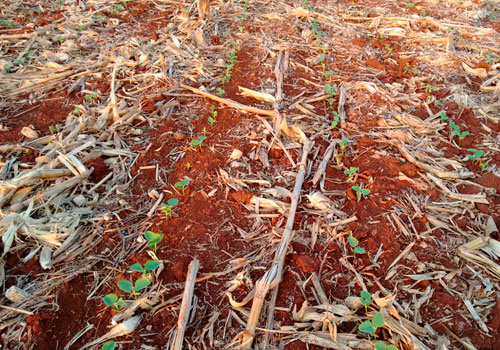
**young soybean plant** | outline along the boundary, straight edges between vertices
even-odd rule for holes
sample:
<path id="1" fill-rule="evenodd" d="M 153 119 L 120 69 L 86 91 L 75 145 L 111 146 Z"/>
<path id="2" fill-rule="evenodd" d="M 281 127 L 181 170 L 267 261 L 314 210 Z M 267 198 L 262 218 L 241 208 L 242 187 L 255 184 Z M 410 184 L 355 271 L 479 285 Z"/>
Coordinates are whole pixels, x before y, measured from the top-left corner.
<path id="1" fill-rule="evenodd" d="M 159 261 L 153 260 L 147 260 L 144 266 L 138 263 L 134 264 L 130 267 L 131 271 L 138 272 L 142 273 L 142 274 L 147 276 L 147 275 L 155 270 L 159 267 L 160 263 Z"/>
<path id="2" fill-rule="evenodd" d="M 161 241 L 163 238 L 163 234 L 155 233 L 151 231 L 147 231 L 144 233 L 144 237 L 148 240 L 148 247 L 154 251 L 156 254 L 158 246 L 158 245 Z"/>
<path id="3" fill-rule="evenodd" d="M 361 303 L 365 308 L 365 312 L 367 312 L 367 309 L 370 304 L 371 304 L 372 298 L 371 294 L 368 292 L 363 290 L 360 294 L 360 299 Z"/>
<path id="4" fill-rule="evenodd" d="M 110 294 L 106 295 L 103 299 L 104 303 L 108 306 L 112 306 L 114 311 L 119 312 L 123 309 L 124 305 L 124 300 L 116 295 L 117 294 Z"/>
<path id="5" fill-rule="evenodd" d="M 358 329 L 362 332 L 366 333 L 375 334 L 377 328 L 382 328 L 385 324 L 385 319 L 383 313 L 379 312 L 375 313 L 371 321 L 367 320 L 361 323 L 358 327 Z"/>
<path id="6" fill-rule="evenodd" d="M 167 204 L 163 203 L 161 203 L 160 207 L 162 208 L 160 209 L 165 215 L 167 219 L 171 218 L 171 217 L 173 213 L 173 207 L 177 205 L 179 201 L 177 198 L 172 198 L 167 201 Z"/>
<path id="7" fill-rule="evenodd" d="M 190 180 L 188 179 L 184 179 L 180 181 L 179 181 L 174 184 L 174 187 L 181 190 L 183 195 L 184 195 L 186 189 L 190 182 Z"/>
<path id="8" fill-rule="evenodd" d="M 344 172 L 347 176 L 348 174 L 348 176 L 350 180 L 359 169 L 358 167 L 351 167 L 348 169 L 344 170 Z"/>
<path id="9" fill-rule="evenodd" d="M 191 146 L 192 148 L 196 148 L 196 146 L 199 146 L 201 151 L 203 141 L 206 140 L 207 137 L 205 136 L 198 136 L 197 139 L 192 140 L 191 142 Z"/>
<path id="10" fill-rule="evenodd" d="M 476 162 L 478 160 L 484 155 L 484 151 L 473 149 L 472 148 L 467 150 L 474 153 L 472 154 L 467 154 L 466 157 L 468 159 L 472 161 L 472 162 Z"/>
<path id="11" fill-rule="evenodd" d="M 352 186 L 353 191 L 355 191 L 357 196 L 357 200 L 358 202 L 361 200 L 362 196 L 366 196 L 370 194 L 371 191 L 369 189 L 358 186 Z"/>
<path id="12" fill-rule="evenodd" d="M 139 292 L 144 289 L 148 287 L 151 283 L 150 279 L 145 278 L 141 278 L 136 280 L 134 284 L 128 280 L 122 280 L 118 281 L 117 286 L 123 291 L 127 293 L 132 294 L 135 298 L 140 294 Z"/>
<path id="13" fill-rule="evenodd" d="M 354 254 L 361 254 L 366 253 L 366 250 L 364 248 L 360 247 L 359 246 L 359 241 L 352 235 L 352 231 L 349 231 L 348 240 L 350 247 L 351 245 L 351 250 L 352 250 Z"/>

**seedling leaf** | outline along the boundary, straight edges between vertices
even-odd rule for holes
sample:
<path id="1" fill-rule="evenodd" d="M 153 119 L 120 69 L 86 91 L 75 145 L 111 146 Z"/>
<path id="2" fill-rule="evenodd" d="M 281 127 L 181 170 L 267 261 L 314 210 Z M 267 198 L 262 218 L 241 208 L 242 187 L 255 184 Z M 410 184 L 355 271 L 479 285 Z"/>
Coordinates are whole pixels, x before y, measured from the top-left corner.
<path id="1" fill-rule="evenodd" d="M 361 191 L 362 195 L 366 195 L 370 194 L 371 191 L 369 189 L 365 188 L 361 189 Z"/>
<path id="2" fill-rule="evenodd" d="M 137 263 L 135 264 L 133 264 L 130 268 L 131 271 L 138 272 L 143 272 L 144 270 L 141 264 Z"/>
<path id="3" fill-rule="evenodd" d="M 179 201 L 177 198 L 172 198 L 168 200 L 167 203 L 168 205 L 173 206 L 177 205 Z"/>
<path id="4" fill-rule="evenodd" d="M 385 323 L 385 321 L 383 313 L 379 312 L 373 316 L 372 323 L 374 327 L 379 328 L 383 327 Z"/>
<path id="5" fill-rule="evenodd" d="M 153 271 L 159 267 L 160 263 L 158 261 L 152 260 L 148 260 L 145 264 L 145 269 L 148 271 Z"/>
<path id="6" fill-rule="evenodd" d="M 350 245 L 354 248 L 358 246 L 359 244 L 359 243 L 358 239 L 357 239 L 351 235 L 349 237 L 348 235 L 348 240 Z"/>
<path id="7" fill-rule="evenodd" d="M 135 281 L 134 290 L 136 292 L 141 290 L 144 289 L 151 284 L 151 281 L 145 278 L 142 278 Z"/>
<path id="8" fill-rule="evenodd" d="M 387 350 L 387 347 L 385 343 L 379 341 L 375 343 L 374 348 L 376 350 Z"/>
<path id="9" fill-rule="evenodd" d="M 399 350 L 397 346 L 390 344 L 392 345 L 387 346 L 387 350 Z"/>
<path id="10" fill-rule="evenodd" d="M 115 294 L 107 294 L 103 299 L 104 303 L 108 306 L 113 306 L 118 300 L 119 299 L 117 295 Z"/>
<path id="11" fill-rule="evenodd" d="M 357 247 L 352 251 L 356 254 L 362 254 L 366 253 L 366 250 L 364 248 L 360 247 Z"/>
<path id="12" fill-rule="evenodd" d="M 375 329 L 372 324 L 372 323 L 368 320 L 363 322 L 358 326 L 358 328 L 361 332 L 368 333 L 374 333 L 375 331 Z"/>
<path id="13" fill-rule="evenodd" d="M 104 350 L 114 350 L 116 347 L 117 343 L 114 341 L 109 341 L 105 343 L 104 343 L 101 349 Z"/>
<path id="14" fill-rule="evenodd" d="M 123 291 L 127 293 L 132 293 L 133 289 L 132 283 L 130 281 L 126 280 L 120 280 L 117 284 L 118 287 Z"/>

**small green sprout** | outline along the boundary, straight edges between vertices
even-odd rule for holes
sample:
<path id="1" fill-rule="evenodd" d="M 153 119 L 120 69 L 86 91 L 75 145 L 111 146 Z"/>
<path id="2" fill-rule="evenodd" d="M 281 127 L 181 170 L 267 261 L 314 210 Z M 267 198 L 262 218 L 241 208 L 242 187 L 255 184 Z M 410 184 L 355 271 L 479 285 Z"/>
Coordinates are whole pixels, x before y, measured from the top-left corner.
<path id="1" fill-rule="evenodd" d="M 337 93 L 337 88 L 335 85 L 331 85 L 328 83 L 326 84 L 325 85 L 325 90 L 329 97 L 327 100 L 329 103 L 329 104 L 331 108 L 335 100 L 335 97 Z"/>
<path id="2" fill-rule="evenodd" d="M 350 178 L 357 172 L 359 168 L 357 167 L 351 167 L 348 169 L 344 170 L 344 173 Z"/>
<path id="3" fill-rule="evenodd" d="M 449 121 L 449 126 L 452 140 L 456 135 L 459 139 L 459 146 L 461 146 L 461 142 L 468 134 L 469 136 L 469 132 L 465 131 L 461 132 L 461 130 L 459 126 L 455 123 L 453 121 Z"/>
<path id="4" fill-rule="evenodd" d="M 196 146 L 199 146 L 201 151 L 202 145 L 204 140 L 206 140 L 206 136 L 198 136 L 198 138 L 191 141 L 191 146 L 192 148 L 196 148 Z"/>
<path id="5" fill-rule="evenodd" d="M 357 186 L 352 186 L 353 191 L 357 192 L 356 193 L 358 202 L 361 200 L 362 196 L 366 196 L 370 194 L 371 191 L 369 189 Z"/>
<path id="6" fill-rule="evenodd" d="M 336 128 L 340 120 L 341 115 L 338 113 L 334 111 L 333 112 L 334 118 L 331 123 L 331 126 L 333 129 Z"/>
<path id="7" fill-rule="evenodd" d="M 324 73 L 324 77 L 327 78 L 331 76 L 332 74 L 333 76 L 333 72 L 331 71 L 327 71 L 325 72 Z"/>
<path id="8" fill-rule="evenodd" d="M 143 273 L 141 274 L 147 275 L 152 272 L 158 268 L 160 264 L 159 261 L 153 260 L 149 260 L 145 263 L 144 267 L 140 264 L 138 263 L 134 264 L 130 267 L 131 271 L 138 272 Z"/>
<path id="9" fill-rule="evenodd" d="M 57 37 L 56 35 L 56 40 L 60 43 L 58 44 L 62 44 L 66 39 L 66 37 L 62 35 L 58 35 Z"/>
<path id="10" fill-rule="evenodd" d="M 379 341 L 374 344 L 374 350 L 398 350 L 398 347 L 394 345 L 390 344 L 388 345 L 385 343 L 381 341 Z"/>
<path id="11" fill-rule="evenodd" d="M 352 235 L 352 231 L 349 231 L 348 240 L 350 247 L 351 245 L 351 250 L 352 250 L 354 254 L 361 254 L 366 253 L 366 250 L 364 248 L 360 247 L 359 246 L 359 241 Z"/>
<path id="12" fill-rule="evenodd" d="M 424 89 L 426 93 L 432 93 L 435 89 L 436 91 L 436 87 L 428 83 L 426 84 L 422 83 L 420 87 Z"/>
<path id="13" fill-rule="evenodd" d="M 370 293 L 366 291 L 362 290 L 360 294 L 360 300 L 361 304 L 365 307 L 365 312 L 367 312 L 368 308 L 372 301 L 372 297 Z"/>
<path id="14" fill-rule="evenodd" d="M 185 168 L 189 171 L 191 167 L 191 164 L 188 162 L 186 162 L 184 166 L 185 166 Z"/>
<path id="15" fill-rule="evenodd" d="M 414 67 L 412 69 L 414 75 L 418 75 L 422 73 L 421 72 L 418 68 Z"/>
<path id="16" fill-rule="evenodd" d="M 385 48 L 387 51 L 390 57 L 392 56 L 393 50 L 390 45 L 391 44 L 387 44 L 386 43 Z"/>
<path id="17" fill-rule="evenodd" d="M 124 306 L 124 301 L 121 297 L 120 299 L 116 294 L 107 294 L 103 299 L 104 303 L 108 306 L 113 307 L 114 311 L 118 312 L 122 310 Z"/>
<path id="18" fill-rule="evenodd" d="M 361 323 L 358 327 L 358 328 L 361 332 L 374 334 L 375 333 L 377 328 L 382 328 L 385 324 L 385 320 L 384 316 L 381 312 L 377 312 L 373 317 L 371 321 L 367 320 Z"/>
<path id="19" fill-rule="evenodd" d="M 487 168 L 489 164 L 489 161 L 488 160 L 480 163 L 479 164 L 481 168 L 481 172 L 484 172 Z"/>
<path id="20" fill-rule="evenodd" d="M 379 39 L 384 39 L 385 35 L 384 33 L 380 32 L 379 35 Z"/>
<path id="21" fill-rule="evenodd" d="M 7 28 L 10 28 L 14 26 L 14 22 L 12 20 L 0 19 L 0 26 Z"/>
<path id="22" fill-rule="evenodd" d="M 238 29 L 240 33 L 243 33 L 244 31 L 244 26 L 238 26 Z"/>
<path id="23" fill-rule="evenodd" d="M 181 190 L 183 195 L 185 191 L 190 182 L 190 180 L 188 179 L 184 179 L 181 181 L 179 181 L 174 184 L 174 187 Z"/>
<path id="24" fill-rule="evenodd" d="M 212 128 L 214 124 L 216 121 L 216 119 L 212 117 L 208 117 L 208 122 L 211 128 Z"/>
<path id="25" fill-rule="evenodd" d="M 339 143 L 340 145 L 341 150 L 341 154 L 344 154 L 345 150 L 347 146 L 347 143 L 351 142 L 346 138 L 344 136 Z"/>
<path id="26" fill-rule="evenodd" d="M 161 241 L 163 238 L 163 234 L 153 233 L 155 232 L 150 231 L 146 231 L 144 234 L 144 235 L 148 242 L 148 247 L 154 251 L 156 254 L 158 246 L 158 245 Z"/>
<path id="27" fill-rule="evenodd" d="M 85 28 L 85 26 L 81 25 L 76 25 L 75 28 L 77 31 L 83 31 Z"/>
<path id="28" fill-rule="evenodd" d="M 95 102 L 97 98 L 97 95 L 94 91 L 93 93 L 86 95 L 85 96 L 85 100 L 90 103 L 94 103 Z"/>
<path id="29" fill-rule="evenodd" d="M 440 118 L 441 122 L 447 121 L 449 119 L 446 114 L 446 112 L 442 111 L 440 114 Z"/>
<path id="30" fill-rule="evenodd" d="M 475 162 L 481 158 L 484 154 L 484 151 L 480 150 L 472 149 L 473 148 L 467 150 L 474 153 L 472 154 L 468 154 L 467 153 L 466 158 L 473 162 Z"/>
<path id="31" fill-rule="evenodd" d="M 202 130 L 202 133 L 205 137 L 207 133 L 207 130 L 205 126 Z"/>
<path id="32" fill-rule="evenodd" d="M 167 201 L 167 204 L 163 203 L 161 203 L 160 207 L 162 208 L 160 209 L 165 215 L 168 220 L 172 215 L 173 213 L 173 207 L 177 205 L 179 201 L 177 198 L 172 198 Z"/>
<path id="33" fill-rule="evenodd" d="M 145 278 L 141 278 L 136 280 L 134 284 L 128 280 L 122 280 L 118 281 L 117 286 L 123 291 L 131 294 L 135 297 L 141 293 L 138 292 L 148 287 L 151 283 L 150 279 Z"/>
<path id="34" fill-rule="evenodd" d="M 117 343 L 114 341 L 108 341 L 104 343 L 101 349 L 102 350 L 115 350 Z"/>
<path id="35" fill-rule="evenodd" d="M 56 125 L 50 125 L 49 127 L 49 131 L 52 135 L 53 134 L 60 132 L 60 127 L 57 123 Z"/>
<path id="36" fill-rule="evenodd" d="M 217 89 L 216 87 L 216 90 L 219 96 L 221 97 L 225 94 L 225 90 L 222 90 L 224 89 L 218 87 Z"/>

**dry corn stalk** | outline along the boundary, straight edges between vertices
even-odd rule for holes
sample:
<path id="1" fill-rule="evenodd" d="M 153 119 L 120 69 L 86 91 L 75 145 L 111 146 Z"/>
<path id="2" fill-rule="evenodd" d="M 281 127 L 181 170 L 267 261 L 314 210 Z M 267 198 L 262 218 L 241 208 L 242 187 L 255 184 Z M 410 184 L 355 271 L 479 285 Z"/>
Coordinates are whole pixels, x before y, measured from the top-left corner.
<path id="1" fill-rule="evenodd" d="M 258 323 L 265 298 L 269 290 L 273 288 L 277 288 L 281 280 L 285 257 L 290 242 L 293 236 L 293 226 L 295 214 L 306 172 L 307 157 L 312 147 L 313 142 L 306 140 L 304 144 L 302 156 L 297 175 L 288 216 L 287 223 L 272 265 L 260 280 L 256 283 L 255 294 L 250 314 L 246 326 L 246 331 L 242 334 L 241 347 L 251 347 L 255 337 L 255 333 Z"/>

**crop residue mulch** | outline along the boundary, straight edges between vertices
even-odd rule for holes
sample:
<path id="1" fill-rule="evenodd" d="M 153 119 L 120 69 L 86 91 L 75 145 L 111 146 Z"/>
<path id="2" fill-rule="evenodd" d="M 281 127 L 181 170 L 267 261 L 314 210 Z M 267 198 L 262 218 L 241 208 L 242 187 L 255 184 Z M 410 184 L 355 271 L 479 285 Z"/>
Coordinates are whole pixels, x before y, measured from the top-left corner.
<path id="1" fill-rule="evenodd" d="M 0 229 L 1 341 L 5 349 L 97 349 L 114 340 L 117 350 L 183 348 L 375 349 L 496 349 L 500 347 L 500 135 L 499 93 L 500 75 L 500 7 L 497 1 L 287 1 L 82 1 L 2 2 L 0 77 Z M 124 307 L 118 311 L 104 304 L 103 297 L 111 292 L 124 299 Z M 148 282 L 134 294 L 119 288 L 119 280 Z M 187 293 L 194 259 L 200 263 L 192 291 Z M 157 246 L 147 241 L 146 231 L 164 234 Z M 153 271 L 136 270 L 153 262 Z"/>

